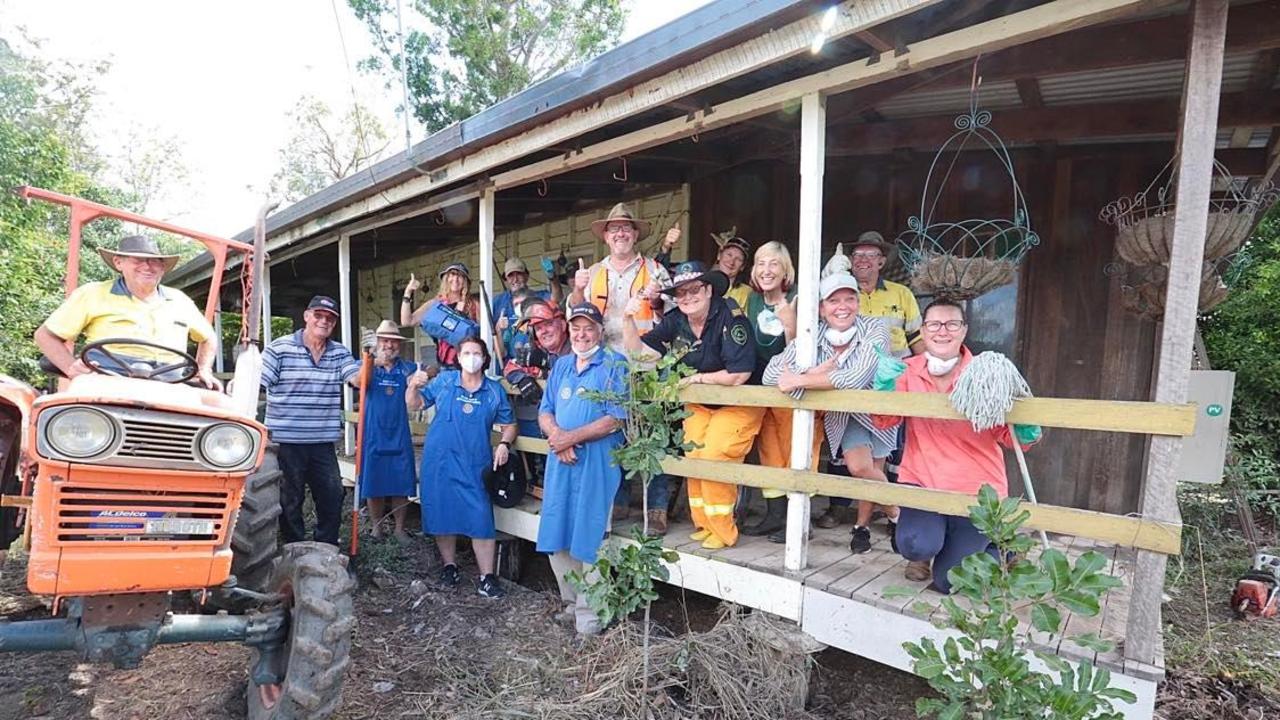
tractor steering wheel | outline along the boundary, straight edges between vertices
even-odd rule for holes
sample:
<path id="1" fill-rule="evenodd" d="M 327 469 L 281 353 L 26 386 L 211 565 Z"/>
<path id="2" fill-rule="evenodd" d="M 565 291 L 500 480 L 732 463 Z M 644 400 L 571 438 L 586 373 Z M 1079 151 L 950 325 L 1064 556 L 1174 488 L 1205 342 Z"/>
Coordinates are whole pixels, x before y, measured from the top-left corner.
<path id="1" fill-rule="evenodd" d="M 187 353 L 149 341 L 125 338 L 107 338 L 86 344 L 81 351 L 80 360 L 95 373 L 139 379 L 152 380 L 174 384 L 185 383 L 198 373 L 198 362 Z M 140 358 L 124 351 L 133 348 L 146 348 L 151 356 L 159 355 L 160 359 Z M 162 364 L 166 356 L 172 356 L 174 362 Z M 119 346 L 114 349 L 122 355 L 114 354 L 107 346 Z"/>

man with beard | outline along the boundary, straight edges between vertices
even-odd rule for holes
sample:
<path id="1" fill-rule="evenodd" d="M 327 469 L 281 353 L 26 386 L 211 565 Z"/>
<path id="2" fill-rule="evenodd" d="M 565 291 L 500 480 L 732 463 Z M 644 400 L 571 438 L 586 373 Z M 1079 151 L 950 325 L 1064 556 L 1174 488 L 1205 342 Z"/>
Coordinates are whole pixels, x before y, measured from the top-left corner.
<path id="1" fill-rule="evenodd" d="M 415 493 L 417 484 L 414 453 L 407 412 L 403 399 L 409 379 L 417 370 L 417 364 L 400 358 L 401 344 L 406 338 L 400 335 L 398 326 L 392 320 L 384 320 L 375 331 L 374 364 L 369 386 L 366 392 L 362 418 L 368 429 L 362 436 L 362 465 L 360 471 L 360 496 L 366 499 L 371 521 L 373 539 L 382 539 L 382 522 L 388 512 L 394 520 L 394 537 L 402 543 L 410 540 L 404 526 L 409 497 Z"/>

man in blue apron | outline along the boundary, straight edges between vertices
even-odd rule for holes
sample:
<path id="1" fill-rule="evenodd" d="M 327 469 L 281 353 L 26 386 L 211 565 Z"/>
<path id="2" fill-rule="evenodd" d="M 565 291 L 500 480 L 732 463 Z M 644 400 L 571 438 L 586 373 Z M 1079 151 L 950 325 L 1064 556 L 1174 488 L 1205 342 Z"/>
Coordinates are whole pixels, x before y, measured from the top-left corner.
<path id="1" fill-rule="evenodd" d="M 584 594 L 577 593 L 564 576 L 575 569 L 587 573 L 609 526 L 612 502 L 623 476 L 611 453 L 623 440 L 620 429 L 626 413 L 620 406 L 587 398 L 588 391 L 625 392 L 627 369 L 623 356 L 603 346 L 603 317 L 595 305 L 583 302 L 569 310 L 568 321 L 572 354 L 560 358 L 553 366 L 539 410 L 539 423 L 548 440 L 549 450 L 536 550 L 551 553 L 550 561 L 563 599 L 569 605 L 560 617 L 573 618 L 579 634 L 597 634 L 601 628 L 598 618 L 588 605 Z"/>
<path id="2" fill-rule="evenodd" d="M 409 378 L 417 371 L 417 364 L 400 358 L 401 343 L 405 340 L 394 321 L 384 320 L 375 331 L 374 365 L 370 383 L 365 395 L 363 446 L 360 473 L 360 496 L 366 499 L 374 540 L 383 538 L 382 525 L 388 510 L 394 521 L 394 537 L 402 543 L 409 540 L 404 526 L 409 497 L 413 495 L 417 484 L 412 440 L 404 398 Z"/>

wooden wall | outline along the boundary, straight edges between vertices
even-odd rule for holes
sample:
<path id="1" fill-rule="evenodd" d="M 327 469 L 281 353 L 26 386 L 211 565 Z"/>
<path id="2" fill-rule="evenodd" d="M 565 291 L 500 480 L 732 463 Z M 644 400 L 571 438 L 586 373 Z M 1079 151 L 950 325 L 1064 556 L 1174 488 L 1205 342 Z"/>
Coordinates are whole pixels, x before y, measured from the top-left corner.
<path id="1" fill-rule="evenodd" d="M 1011 350 L 1035 393 L 1044 397 L 1149 400 L 1156 325 L 1127 314 L 1119 303 L 1119 281 L 1103 272 L 1113 255 L 1113 232 L 1096 218 L 1102 206 L 1122 193 L 1137 193 L 1165 161 L 1147 149 L 1128 151 L 1124 145 L 1087 151 L 1026 150 L 1015 153 L 1015 165 L 1041 244 L 1029 252 L 1021 273 L 1015 309 L 1011 294 L 1008 311 L 1017 317 Z M 1137 510 L 1146 438 L 1106 433 L 1050 430 L 1044 442 L 1028 455 L 1038 495 L 1043 502 L 1120 513 Z M 864 230 L 878 230 L 890 241 L 905 228 L 908 216 L 919 213 L 922 190 L 932 155 L 828 158 L 824 186 L 824 259 L 839 241 L 849 242 Z M 795 252 L 798 227 L 798 167 L 793 162 L 751 163 L 691 184 L 691 221 L 694 255 L 714 256 L 709 243 L 698 244 L 710 233 L 736 225 L 740 234 L 754 244 L 770 239 L 783 240 Z M 988 157 L 972 153 L 956 166 L 937 215 L 952 220 L 1010 214 L 1012 203 L 1007 177 Z M 1021 486 L 1010 458 L 1012 488 Z"/>

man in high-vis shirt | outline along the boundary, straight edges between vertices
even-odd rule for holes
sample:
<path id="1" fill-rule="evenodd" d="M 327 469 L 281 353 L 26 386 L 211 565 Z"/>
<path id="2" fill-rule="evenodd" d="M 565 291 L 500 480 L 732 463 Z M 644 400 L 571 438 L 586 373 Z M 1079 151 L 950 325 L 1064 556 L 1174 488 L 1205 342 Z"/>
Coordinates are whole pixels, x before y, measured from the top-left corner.
<path id="1" fill-rule="evenodd" d="M 176 266 L 179 256 L 161 253 L 154 239 L 143 236 L 130 236 L 121 240 L 117 250 L 99 248 L 98 252 L 108 266 L 120 273 L 117 279 L 83 284 L 74 290 L 37 330 L 34 337 L 35 343 L 50 361 L 70 379 L 93 371 L 65 346 L 68 341 L 73 342 L 83 334 L 86 343 L 113 338 L 141 340 L 186 353 L 189 339 L 196 342 L 197 380 L 210 389 L 221 389 L 221 383 L 212 375 L 218 347 L 213 327 L 190 299 L 181 291 L 161 285 L 162 276 Z M 158 359 L 169 364 L 173 361 L 171 357 Z M 146 354 L 148 349 L 139 347 L 138 352 Z M 129 354 L 117 347 L 118 355 Z"/>
<path id="2" fill-rule="evenodd" d="M 637 252 L 636 244 L 650 234 L 652 224 L 636 217 L 629 207 L 620 202 L 610 210 L 607 217 L 590 223 L 592 232 L 609 246 L 610 255 L 586 268 L 580 259 L 569 300 L 570 307 L 589 301 L 599 309 L 604 319 L 604 342 L 610 349 L 625 354 L 622 336 L 624 310 L 631 297 L 640 296 L 648 300 L 635 319 L 642 333 L 652 328 L 663 307 L 660 291 L 670 286 L 671 282 L 667 269 L 658 262 Z"/>

